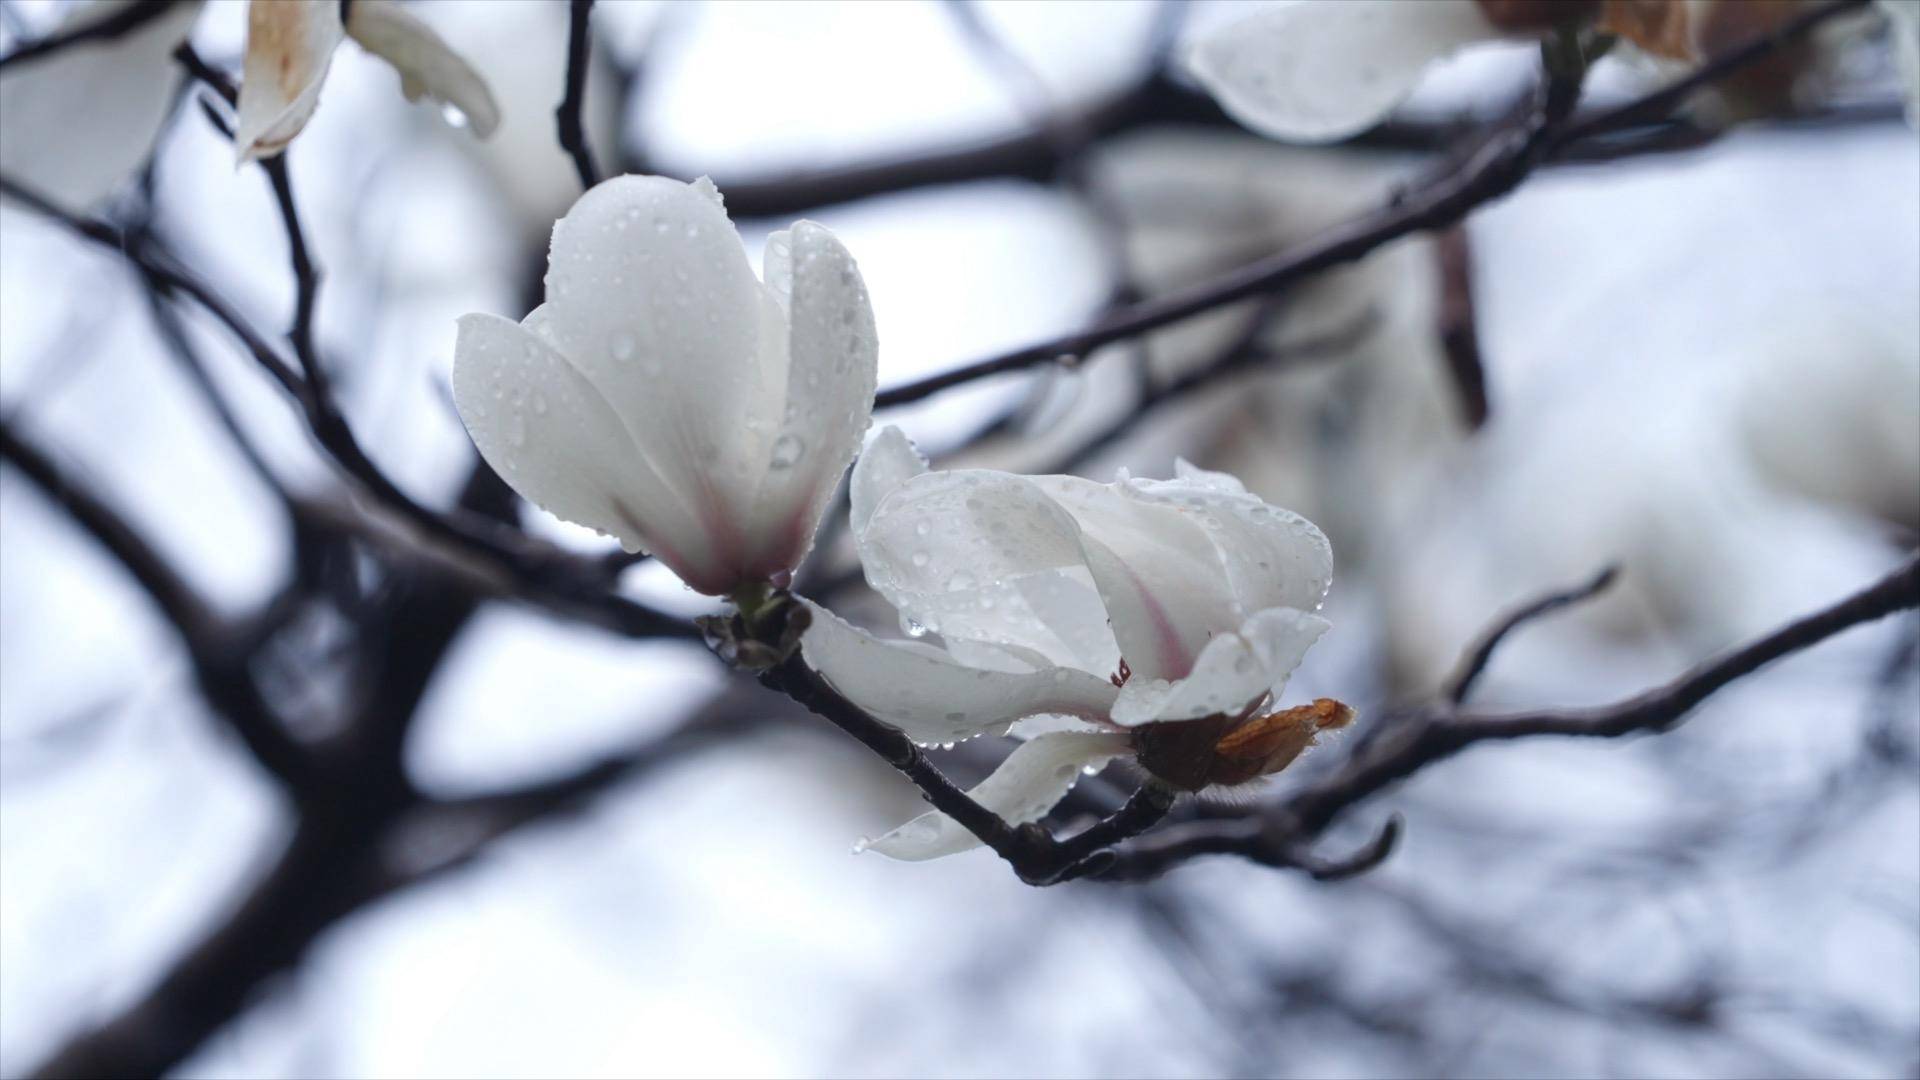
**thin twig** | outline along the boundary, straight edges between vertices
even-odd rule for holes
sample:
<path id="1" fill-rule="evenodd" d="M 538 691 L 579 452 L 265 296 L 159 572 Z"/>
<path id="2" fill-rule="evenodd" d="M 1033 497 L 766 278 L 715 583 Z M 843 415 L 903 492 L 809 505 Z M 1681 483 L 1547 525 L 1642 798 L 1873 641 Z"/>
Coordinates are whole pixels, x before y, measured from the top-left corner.
<path id="1" fill-rule="evenodd" d="M 605 572 L 597 560 L 573 556 L 534 540 L 507 524 L 430 510 L 402 491 L 367 454 L 331 398 L 321 398 L 269 341 L 214 290 L 151 243 L 135 244 L 121 231 L 104 222 L 70 215 L 2 176 L 0 192 L 80 235 L 123 256 L 156 288 L 190 297 L 216 318 L 293 399 L 319 446 L 378 503 L 424 535 L 497 573 L 513 589 L 560 612 L 583 618 L 630 636 L 692 639 L 696 634 L 689 624 L 604 588 Z"/>
<path id="2" fill-rule="evenodd" d="M 1508 614 L 1489 630 L 1469 652 L 1457 674 L 1449 682 L 1444 699 L 1456 705 L 1462 704 L 1498 649 L 1509 634 L 1523 625 L 1555 611 L 1584 601 L 1602 592 L 1617 579 L 1619 568 L 1617 564 L 1607 566 L 1586 582 L 1578 586 L 1550 594 L 1524 605 Z"/>
<path id="3" fill-rule="evenodd" d="M 1486 373 L 1479 342 L 1474 296 L 1471 246 L 1464 226 L 1456 225 L 1437 233 L 1435 244 L 1440 280 L 1439 340 L 1467 428 L 1476 430 L 1485 424 L 1490 412 Z"/>
<path id="4" fill-rule="evenodd" d="M 180 0 L 143 0 L 119 8 L 96 20 L 92 20 L 67 30 L 56 32 L 24 44 L 0 58 L 0 71 L 15 65 L 23 66 L 36 60 L 48 57 L 70 47 L 88 42 L 118 39 L 166 14 Z"/>
<path id="5" fill-rule="evenodd" d="M 569 0 L 569 29 L 565 89 L 563 98 L 555 111 L 559 143 L 572 159 L 583 188 L 591 188 L 598 182 L 599 176 L 582 122 L 588 66 L 591 61 L 591 14 L 594 0 Z"/>

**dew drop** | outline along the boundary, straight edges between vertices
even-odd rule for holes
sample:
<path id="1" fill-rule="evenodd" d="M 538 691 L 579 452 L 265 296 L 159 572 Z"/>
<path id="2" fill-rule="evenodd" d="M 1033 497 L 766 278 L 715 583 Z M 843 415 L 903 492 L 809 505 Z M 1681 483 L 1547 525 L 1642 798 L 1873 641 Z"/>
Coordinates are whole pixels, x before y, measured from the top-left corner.
<path id="1" fill-rule="evenodd" d="M 546 397 L 543 393 L 536 392 L 533 397 L 532 402 L 533 411 L 538 415 L 545 415 L 548 410 L 548 402 Z"/>
<path id="2" fill-rule="evenodd" d="M 441 114 L 445 123 L 456 129 L 465 129 L 469 124 L 469 119 L 466 113 L 451 103 L 442 104 Z"/>
<path id="3" fill-rule="evenodd" d="M 911 562 L 916 567 L 924 567 L 930 562 L 930 555 L 925 551 L 914 551 L 911 556 Z"/>
<path id="4" fill-rule="evenodd" d="M 924 537 L 930 534 L 931 526 L 929 522 L 923 520 L 916 523 L 914 527 L 915 535 Z"/>
<path id="5" fill-rule="evenodd" d="M 925 636 L 928 632 L 928 627 L 908 617 L 903 617 L 903 628 L 908 637 L 919 638 Z"/>
<path id="6" fill-rule="evenodd" d="M 805 452 L 805 443 L 794 434 L 784 434 L 777 439 L 772 446 L 770 464 L 773 469 L 784 470 L 792 467 L 800 461 Z"/>
<path id="7" fill-rule="evenodd" d="M 626 361 L 632 358 L 635 350 L 635 343 L 631 335 L 623 332 L 614 335 L 609 341 L 609 350 L 614 359 L 621 361 Z"/>
<path id="8" fill-rule="evenodd" d="M 947 582 L 947 591 L 962 591 L 972 589 L 976 584 L 976 580 L 973 574 L 961 569 L 950 576 Z"/>

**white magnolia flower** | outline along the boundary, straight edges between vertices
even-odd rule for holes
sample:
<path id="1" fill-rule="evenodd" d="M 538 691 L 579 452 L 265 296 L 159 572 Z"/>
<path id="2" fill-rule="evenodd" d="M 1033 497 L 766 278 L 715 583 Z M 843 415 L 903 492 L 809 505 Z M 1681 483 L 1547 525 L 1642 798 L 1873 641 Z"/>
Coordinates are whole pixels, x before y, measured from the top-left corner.
<path id="1" fill-rule="evenodd" d="M 1473 0 L 1300 0 L 1283 6 L 1267 8 L 1216 29 L 1199 40 L 1188 58 L 1192 72 L 1231 116 L 1262 134 L 1289 141 L 1332 142 L 1355 135 L 1379 122 L 1414 90 L 1426 66 L 1472 44 L 1507 39 L 1515 28 L 1496 23 L 1495 16 L 1505 14 Z"/>
<path id="2" fill-rule="evenodd" d="M 116 37 L 82 42 L 10 65 L 0 75 L 0 172 L 68 210 L 80 212 L 107 196 L 146 159 L 174 103 L 172 88 L 182 76 L 171 54 L 187 38 L 202 7 L 201 0 L 177 0 L 154 18 Z M 395 66 L 409 100 L 425 94 L 462 112 L 475 134 L 486 137 L 498 123 L 499 112 L 484 82 L 441 38 L 393 0 L 354 0 L 343 25 L 339 0 L 261 0 L 248 6 L 249 24 L 236 141 L 242 159 L 280 152 L 311 116 L 334 49 L 348 35 Z M 95 23 L 140 0 L 94 0 L 75 6 L 60 26 L 63 31 Z"/>
<path id="3" fill-rule="evenodd" d="M 346 36 L 389 63 L 400 75 L 402 92 L 410 102 L 426 96 L 457 111 L 478 137 L 488 137 L 499 123 L 499 111 L 484 80 L 429 27 L 392 0 L 352 0 L 342 21 L 342 5 L 334 0 L 254 0 L 248 10 L 248 41 L 241 86 L 235 142 L 242 160 L 280 153 L 301 130 L 313 113 L 335 49 Z"/>
<path id="4" fill-rule="evenodd" d="M 1753 0 L 1299 0 L 1265 9 L 1221 27 L 1198 40 L 1188 60 L 1194 74 L 1228 113 L 1257 132 L 1288 141 L 1329 142 L 1353 136 L 1381 121 L 1412 92 L 1430 64 L 1476 44 L 1534 40 L 1562 25 L 1590 20 L 1597 30 L 1618 36 L 1644 54 L 1666 60 L 1699 62 L 1768 34 L 1803 9 L 1791 3 L 1758 3 Z M 1750 69 L 1720 89 L 1733 100 L 1773 108 L 1785 100 L 1806 61 L 1790 52 Z M 1920 0 L 1878 0 L 1894 25 L 1897 53 L 1912 86 L 1920 76 Z"/>
<path id="5" fill-rule="evenodd" d="M 826 228 L 805 220 L 767 239 L 763 282 L 756 279 L 717 190 L 705 177 L 690 185 L 662 177 L 622 176 L 590 189 L 554 227 L 544 303 L 520 322 L 476 313 L 460 319 L 453 382 L 456 406 L 482 455 L 518 492 L 555 515 L 616 537 L 629 550 L 649 550 L 701 593 L 720 595 L 756 581 L 781 583 L 807 552 L 820 515 L 868 425 L 876 379 L 877 339 L 868 295 L 853 257 Z"/>
<path id="6" fill-rule="evenodd" d="M 930 472 L 899 430 L 888 427 L 859 459 L 851 485 L 852 525 L 869 582 L 898 609 L 910 634 L 938 631 L 945 648 L 918 641 L 882 641 L 816 606 L 801 645 L 807 662 L 848 699 L 925 744 L 1006 732 L 1015 722 L 1043 716 L 1051 730 L 1021 745 L 972 795 L 1013 824 L 1037 820 L 1065 794 L 1082 769 L 1128 753 L 1163 781 L 1186 790 L 1243 782 L 1281 768 L 1311 742 L 1314 731 L 1346 722 L 1351 712 L 1330 700 L 1302 710 L 1270 711 L 1298 662 L 1329 625 L 1316 613 L 1331 580 L 1331 550 L 1323 534 L 1308 521 L 1248 494 L 1236 479 L 1180 463 L 1175 480 L 1097 483 L 1070 476 L 1029 477 L 987 470 Z M 977 841 L 954 821 L 935 812 L 896 829 L 870 846 L 897 858 L 928 859 L 972 847 Z"/>

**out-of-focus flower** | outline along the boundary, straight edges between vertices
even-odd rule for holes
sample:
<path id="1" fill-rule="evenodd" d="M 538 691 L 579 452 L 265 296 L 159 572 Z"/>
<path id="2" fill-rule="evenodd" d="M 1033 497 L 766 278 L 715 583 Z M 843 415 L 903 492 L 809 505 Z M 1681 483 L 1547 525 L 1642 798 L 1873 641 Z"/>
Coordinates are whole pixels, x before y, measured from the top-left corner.
<path id="1" fill-rule="evenodd" d="M 1804 8 L 1804 0 L 1302 0 L 1258 12 L 1219 29 L 1198 41 L 1189 61 L 1195 74 L 1229 114 L 1260 133 L 1289 141 L 1324 142 L 1348 138 L 1379 122 L 1414 90 L 1428 65 L 1475 44 L 1537 38 L 1560 26 L 1592 20 L 1595 29 L 1618 36 L 1652 57 L 1696 63 L 1763 36 Z M 1801 44 L 1738 73 L 1721 92 L 1743 111 L 1766 110 L 1784 103 L 1811 53 Z"/>
<path id="2" fill-rule="evenodd" d="M 1199 40 L 1190 57 L 1190 68 L 1225 110 L 1247 126 L 1271 137 L 1293 141 L 1326 142 L 1348 138 L 1377 123 L 1412 92 L 1428 65 L 1470 45 L 1541 32 L 1560 21 L 1588 16 L 1596 5 L 1589 3 L 1515 2 L 1511 0 L 1303 0 L 1260 11 L 1224 26 Z"/>
<path id="3" fill-rule="evenodd" d="M 178 0 L 152 19 L 114 38 L 74 43 L 0 73 L 1 172 L 65 208 L 79 212 L 107 195 L 144 161 L 171 110 L 176 73 L 172 53 L 187 38 L 202 7 L 200 0 Z M 281 152 L 312 115 L 335 48 L 347 36 L 390 63 L 400 75 L 402 92 L 412 101 L 427 96 L 455 111 L 477 136 L 487 137 L 499 123 L 499 110 L 483 79 L 432 30 L 393 0 L 353 0 L 343 24 L 339 0 L 261 0 L 248 6 L 248 41 L 241 84 L 235 147 L 242 161 Z M 98 0 L 76 6 L 62 24 L 63 31 L 98 22 L 130 4 L 154 0 Z"/>
<path id="4" fill-rule="evenodd" d="M 719 596 L 752 583 L 783 582 L 808 551 L 820 515 L 868 425 L 876 379 L 877 339 L 868 294 L 853 258 L 827 228 L 805 220 L 767 239 L 763 282 L 755 278 L 717 189 L 705 178 L 689 184 L 661 177 L 623 175 L 588 191 L 554 227 L 544 302 L 520 323 L 476 313 L 460 319 L 453 382 L 456 406 L 483 457 L 521 494 L 555 515 L 616 537 L 628 551 L 649 550 L 696 590 Z"/>
<path id="5" fill-rule="evenodd" d="M 1185 790 L 1242 783 L 1285 767 L 1324 728 L 1342 726 L 1352 713 L 1336 702 L 1277 712 L 1271 708 L 1306 651 L 1329 626 L 1318 614 L 1331 574 L 1331 547 L 1312 523 L 1246 493 L 1236 479 L 1180 463 L 1176 480 L 1097 483 L 1070 476 L 1029 477 L 986 470 L 930 472 L 899 430 L 888 428 L 861 457 L 851 483 L 852 524 L 869 583 L 897 608 L 909 634 L 940 633 L 944 649 L 919 641 L 883 641 L 818 608 L 801 644 L 806 660 L 847 698 L 922 743 L 944 743 L 1007 730 L 1018 721 L 1045 716 L 1050 730 L 1023 744 L 972 795 L 1016 825 L 1042 817 L 1069 789 L 1081 770 L 1128 753 L 1162 781 Z M 974 837 L 937 812 L 917 819 L 870 844 L 872 849 L 905 860 L 931 858 L 974 847 Z"/>
<path id="6" fill-rule="evenodd" d="M 279 153 L 301 131 L 314 111 L 334 51 L 345 36 L 390 63 L 400 75 L 402 92 L 410 102 L 427 96 L 454 110 L 479 138 L 489 136 L 499 122 L 499 111 L 483 79 L 430 28 L 393 0 L 353 0 L 342 23 L 342 5 L 332 0 L 257 0 L 248 6 L 248 36 L 235 141 L 242 160 Z"/>
<path id="7" fill-rule="evenodd" d="M 181 2 L 118 38 L 79 42 L 35 59 L 9 64 L 0 76 L 0 172 L 69 211 L 80 212 L 107 196 L 146 159 L 175 101 L 171 88 L 179 77 L 171 55 L 190 30 L 201 9 L 199 1 Z M 74 6 L 59 27 L 62 31 L 94 23 L 139 0 L 97 0 Z"/>

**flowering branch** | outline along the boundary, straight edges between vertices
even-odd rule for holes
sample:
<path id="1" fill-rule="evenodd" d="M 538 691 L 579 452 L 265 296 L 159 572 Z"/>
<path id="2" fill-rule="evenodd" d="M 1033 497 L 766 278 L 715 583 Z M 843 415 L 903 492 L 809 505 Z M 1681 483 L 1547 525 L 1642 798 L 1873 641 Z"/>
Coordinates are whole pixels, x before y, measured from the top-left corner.
<path id="1" fill-rule="evenodd" d="M 723 660 L 755 674 L 762 684 L 785 695 L 856 739 L 911 781 L 934 808 L 951 817 L 1004 859 L 1025 883 L 1044 887 L 1097 872 L 1106 865 L 1111 846 L 1151 828 L 1171 810 L 1176 792 L 1153 779 L 1142 784 L 1118 810 L 1076 835 L 1060 840 L 1039 824 L 1011 825 L 948 779 L 905 732 L 876 718 L 847 699 L 805 663 L 797 646 L 810 621 L 810 613 L 787 593 L 776 592 L 762 600 L 744 602 L 742 611 L 730 617 L 709 619 L 703 624 L 711 644 Z"/>
<path id="2" fill-rule="evenodd" d="M 1301 867 L 1300 850 L 1343 812 L 1412 774 L 1480 742 L 1544 735 L 1607 737 L 1670 730 L 1716 691 L 1782 657 L 1810 647 L 1842 631 L 1920 605 L 1920 556 L 1914 556 L 1873 585 L 1819 612 L 1797 619 L 1719 658 L 1703 662 L 1672 681 L 1609 706 L 1496 714 L 1464 711 L 1449 703 L 1382 717 L 1375 723 L 1376 737 L 1361 745 L 1343 768 L 1264 813 L 1220 822 L 1199 822 L 1168 829 L 1119 848 L 1102 880 L 1125 881 L 1148 879 L 1194 856 L 1231 853 L 1267 865 Z M 1547 597 L 1508 616 L 1472 652 L 1462 671 L 1470 674 L 1485 664 L 1481 653 L 1495 648 L 1510 630 L 1546 612 L 1597 594 L 1612 577 L 1605 573 L 1582 588 Z M 1391 824 L 1362 854 L 1383 854 L 1397 828 Z M 1456 678 L 1455 692 L 1465 693 Z"/>
<path id="3" fill-rule="evenodd" d="M 1333 227 L 1297 246 L 1188 287 L 1110 312 L 1090 326 L 879 392 L 875 408 L 907 404 L 973 380 L 1049 363 L 1078 360 L 1098 348 L 1252 296 L 1273 293 L 1321 271 L 1358 260 L 1390 242 L 1410 234 L 1450 226 L 1477 208 L 1510 193 L 1539 165 L 1565 154 L 1582 143 L 1669 113 L 1696 90 L 1771 55 L 1830 19 L 1861 9 L 1868 0 L 1829 0 L 1768 34 L 1720 56 L 1667 87 L 1582 121 L 1572 119 L 1585 69 L 1549 66 L 1530 106 L 1513 121 L 1494 130 L 1456 166 L 1411 191 L 1397 192 L 1385 206 Z"/>

